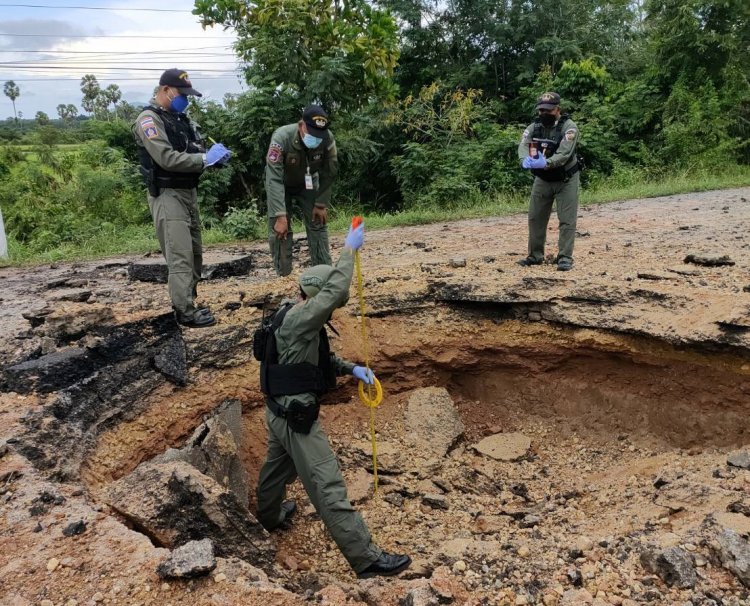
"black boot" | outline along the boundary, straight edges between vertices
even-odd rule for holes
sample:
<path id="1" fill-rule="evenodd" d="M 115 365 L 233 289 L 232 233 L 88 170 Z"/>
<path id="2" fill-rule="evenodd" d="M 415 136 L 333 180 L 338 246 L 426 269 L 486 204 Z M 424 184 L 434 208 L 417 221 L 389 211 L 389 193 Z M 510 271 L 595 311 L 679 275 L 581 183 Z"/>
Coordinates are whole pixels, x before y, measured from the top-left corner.
<path id="1" fill-rule="evenodd" d="M 294 515 L 296 511 L 296 502 L 293 500 L 287 500 L 281 503 L 281 510 L 283 515 L 282 519 L 276 527 L 278 529 L 288 530 L 291 526 L 291 519 Z"/>
<path id="2" fill-rule="evenodd" d="M 358 578 L 362 579 L 371 578 L 377 576 L 390 576 L 398 574 L 407 568 L 411 563 L 411 559 L 408 555 L 398 554 L 390 554 L 384 551 L 379 558 L 375 562 L 365 569 L 357 574 Z"/>
<path id="3" fill-rule="evenodd" d="M 534 258 L 530 256 L 515 262 L 519 265 L 523 267 L 527 267 L 535 265 L 540 265 L 544 262 Z"/>

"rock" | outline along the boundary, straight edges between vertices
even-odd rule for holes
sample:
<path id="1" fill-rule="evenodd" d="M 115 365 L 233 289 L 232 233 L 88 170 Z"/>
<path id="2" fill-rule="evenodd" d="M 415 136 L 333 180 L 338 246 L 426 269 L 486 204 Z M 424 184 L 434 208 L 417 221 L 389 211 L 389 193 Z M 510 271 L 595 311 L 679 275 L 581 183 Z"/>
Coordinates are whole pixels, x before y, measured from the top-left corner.
<path id="1" fill-rule="evenodd" d="M 536 311 L 530 311 L 528 314 L 528 320 L 531 322 L 538 322 L 542 320 L 542 315 L 540 312 Z"/>
<path id="2" fill-rule="evenodd" d="M 157 568 L 157 574 L 163 578 L 189 578 L 204 575 L 216 568 L 217 563 L 214 553 L 214 547 L 210 538 L 197 541 L 190 541 L 174 550 L 168 556 Z"/>
<path id="3" fill-rule="evenodd" d="M 53 557 L 53 558 L 49 559 L 47 563 L 46 567 L 49 572 L 54 572 L 58 567 L 60 563 L 58 559 Z"/>
<path id="4" fill-rule="evenodd" d="M 269 534 L 257 521 L 233 492 L 226 489 L 213 479 L 183 461 L 163 463 L 144 462 L 133 472 L 110 485 L 106 492 L 106 500 L 111 507 L 129 520 L 160 545 L 170 547 L 205 538 L 211 539 L 218 555 L 240 557 L 260 567 L 270 566 L 275 556 L 275 545 Z"/>
<path id="5" fill-rule="evenodd" d="M 364 501 L 370 497 L 374 488 L 374 477 L 361 467 L 355 471 L 354 476 L 349 478 L 346 483 L 348 496 L 351 503 L 359 503 Z"/>
<path id="6" fill-rule="evenodd" d="M 727 255 L 709 254 L 691 253 L 685 257 L 684 262 L 699 265 L 712 267 L 721 266 L 734 266 L 735 262 Z"/>
<path id="7" fill-rule="evenodd" d="M 574 549 L 580 550 L 581 553 L 585 553 L 593 549 L 594 543 L 592 539 L 586 536 L 582 535 L 576 538 L 574 545 Z"/>
<path id="8" fill-rule="evenodd" d="M 154 366 L 169 380 L 177 385 L 184 386 L 187 384 L 188 376 L 185 344 L 180 333 L 175 333 L 166 342 L 154 356 Z"/>
<path id="9" fill-rule="evenodd" d="M 520 433 L 502 433 L 486 437 L 478 443 L 471 446 L 477 451 L 494 459 L 507 462 L 516 461 L 526 456 L 532 443 L 528 437 Z"/>
<path id="10" fill-rule="evenodd" d="M 59 290 L 46 296 L 47 300 L 53 302 L 58 301 L 81 302 L 85 302 L 92 296 L 92 291 L 81 288 L 70 288 L 68 289 Z"/>
<path id="11" fill-rule="evenodd" d="M 112 322 L 114 318 L 114 313 L 111 307 L 100 304 L 93 304 L 84 306 L 62 306 L 51 311 L 46 317 L 43 332 L 48 336 L 60 339 L 71 339 L 76 338 Z"/>
<path id="12" fill-rule="evenodd" d="M 406 431 L 412 445 L 421 453 L 430 453 L 441 458 L 445 456 L 449 449 L 464 432 L 464 426 L 456 409 L 453 401 L 445 388 L 422 388 L 414 391 L 408 401 L 406 413 Z"/>
<path id="13" fill-rule="evenodd" d="M 683 589 L 693 588 L 697 580 L 693 555 L 678 547 L 673 547 L 663 550 L 650 547 L 644 550 L 640 556 L 641 563 L 645 569 L 659 576 L 668 585 Z"/>
<path id="14" fill-rule="evenodd" d="M 592 604 L 594 599 L 592 595 L 586 589 L 572 589 L 565 591 L 560 602 L 560 606 L 581 606 L 587 604 Z"/>
<path id="15" fill-rule="evenodd" d="M 457 573 L 465 572 L 467 570 L 467 566 L 465 562 L 462 560 L 457 560 L 453 565 L 452 570 Z"/>
<path id="16" fill-rule="evenodd" d="M 730 453 L 727 457 L 727 464 L 731 466 L 740 468 L 745 469 L 750 469 L 750 451 L 743 449 Z"/>
<path id="17" fill-rule="evenodd" d="M 467 263 L 465 258 L 463 257 L 454 257 L 449 260 L 449 265 L 454 268 L 466 267 Z"/>
<path id="18" fill-rule="evenodd" d="M 408 580 L 422 578 L 427 578 L 432 575 L 434 567 L 425 559 L 414 559 L 411 565 L 403 572 L 399 576 L 400 579 Z"/>
<path id="19" fill-rule="evenodd" d="M 572 568 L 568 570 L 568 571 L 566 576 L 571 584 L 575 587 L 580 587 L 583 583 L 583 579 L 581 571 L 578 569 Z"/>
<path id="20" fill-rule="evenodd" d="M 422 502 L 431 507 L 440 509 L 449 510 L 449 504 L 447 498 L 443 495 L 436 494 L 432 493 L 423 495 Z"/>
<path id="21" fill-rule="evenodd" d="M 657 281 L 666 280 L 668 281 L 677 279 L 675 277 L 664 273 L 652 272 L 637 272 L 637 278 L 646 280 Z"/>
<path id="22" fill-rule="evenodd" d="M 78 520 L 69 524 L 64 528 L 62 532 L 64 536 L 68 537 L 72 536 L 79 535 L 85 532 L 86 528 L 86 522 L 82 520 Z"/>
<path id="23" fill-rule="evenodd" d="M 720 512 L 713 515 L 714 519 L 720 527 L 727 528 L 741 535 L 750 536 L 750 518 L 741 513 L 724 512 Z"/>
<path id="24" fill-rule="evenodd" d="M 517 555 L 522 558 L 528 558 L 531 552 L 527 545 L 521 545 L 517 550 Z"/>
<path id="25" fill-rule="evenodd" d="M 2 373 L 2 383 L 5 389 L 19 393 L 29 393 L 36 392 L 47 393 L 59 390 L 91 374 L 97 366 L 95 361 L 87 348 L 71 347 L 54 352 L 7 367 Z"/>
<path id="26" fill-rule="evenodd" d="M 405 500 L 404 496 L 397 492 L 390 492 L 383 497 L 385 501 L 399 508 L 403 506 Z"/>
<path id="27" fill-rule="evenodd" d="M 713 547 L 723 567 L 733 573 L 746 587 L 750 587 L 750 543 L 748 543 L 748 539 L 731 529 L 727 528 L 718 528 Z"/>
<path id="28" fill-rule="evenodd" d="M 427 581 L 423 580 L 417 587 L 412 587 L 399 603 L 402 606 L 438 606 L 440 602 Z"/>
<path id="29" fill-rule="evenodd" d="M 214 576 L 214 582 L 219 583 L 221 583 L 227 580 L 227 577 L 225 573 L 220 573 Z"/>
<path id="30" fill-rule="evenodd" d="M 237 400 L 226 400 L 221 403 L 212 417 L 197 427 L 184 447 L 178 450 L 171 449 L 151 461 L 155 463 L 178 461 L 185 461 L 229 490 L 236 496 L 240 503 L 248 503 L 249 477 L 239 455 L 242 445 L 242 433 L 241 403 Z"/>
<path id="31" fill-rule="evenodd" d="M 128 259 L 122 258 L 116 258 L 100 261 L 96 268 L 99 269 L 103 269 L 112 268 L 123 267 L 127 266 L 130 262 Z"/>
<path id="32" fill-rule="evenodd" d="M 201 278 L 206 279 L 218 279 L 233 276 L 244 276 L 248 274 L 254 264 L 251 255 L 234 255 L 223 253 L 208 253 L 204 254 Z M 130 263 L 128 267 L 128 275 L 130 280 L 149 282 L 166 283 L 168 278 L 168 269 L 162 256 L 158 256 Z"/>

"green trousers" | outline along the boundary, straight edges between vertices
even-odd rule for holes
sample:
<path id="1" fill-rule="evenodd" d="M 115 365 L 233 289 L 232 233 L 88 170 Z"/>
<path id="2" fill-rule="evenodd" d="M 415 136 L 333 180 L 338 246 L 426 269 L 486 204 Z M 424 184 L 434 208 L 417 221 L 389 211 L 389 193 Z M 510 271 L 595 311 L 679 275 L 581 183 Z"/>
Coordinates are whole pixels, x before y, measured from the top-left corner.
<path id="1" fill-rule="evenodd" d="M 148 200 L 158 239 L 168 267 L 168 288 L 173 307 L 180 320 L 191 321 L 196 310 L 194 303 L 197 284 L 201 277 L 202 265 L 202 245 L 200 221 L 197 199 L 197 189 L 177 189 L 165 188 L 157 198 L 149 195 Z"/>
<path id="2" fill-rule="evenodd" d="M 289 428 L 285 419 L 276 416 L 266 407 L 266 420 L 268 427 L 268 450 L 266 459 L 261 469 L 257 492 L 257 509 L 258 519 L 265 528 L 275 528 L 282 519 L 281 506 L 286 494 L 286 486 L 298 476 L 302 483 L 312 503 L 340 550 L 355 572 L 360 572 L 377 560 L 383 552 L 372 541 L 368 528 L 360 514 L 354 510 L 348 498 L 345 484 L 338 463 L 327 438 L 318 421 L 314 423 L 309 434 L 295 433 Z"/>
<path id="3" fill-rule="evenodd" d="M 301 206 L 310 252 L 312 265 L 325 264 L 332 265 L 331 259 L 327 225 L 312 222 L 312 213 L 315 201 L 313 196 L 307 196 L 303 193 L 299 194 L 287 194 L 285 200 L 286 212 L 289 223 L 289 229 L 286 240 L 279 240 L 273 229 L 277 217 L 269 217 L 268 221 L 269 229 L 269 245 L 273 260 L 274 267 L 278 275 L 285 276 L 291 274 L 292 266 L 293 234 L 292 225 L 293 207 L 296 201 Z"/>
<path id="4" fill-rule="evenodd" d="M 566 258 L 572 260 L 577 220 L 580 173 L 576 173 L 566 182 L 561 181 L 547 182 L 536 176 L 532 187 L 528 219 L 529 229 L 528 256 L 538 261 L 543 261 L 547 229 L 551 212 L 553 201 L 556 201 L 559 224 L 558 253 L 558 259 Z"/>

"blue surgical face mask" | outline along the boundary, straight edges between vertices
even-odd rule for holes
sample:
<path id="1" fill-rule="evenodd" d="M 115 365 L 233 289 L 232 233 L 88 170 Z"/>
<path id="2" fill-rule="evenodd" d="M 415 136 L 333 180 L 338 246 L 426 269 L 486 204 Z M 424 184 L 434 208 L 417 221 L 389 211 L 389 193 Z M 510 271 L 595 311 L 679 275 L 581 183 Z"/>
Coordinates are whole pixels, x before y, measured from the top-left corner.
<path id="1" fill-rule="evenodd" d="M 170 109 L 175 112 L 180 113 L 184 112 L 187 108 L 189 104 L 189 100 L 187 96 L 179 94 L 174 97 L 170 99 Z"/>
<path id="2" fill-rule="evenodd" d="M 303 138 L 303 143 L 307 149 L 314 149 L 318 147 L 323 142 L 322 138 L 315 137 L 306 132 Z"/>

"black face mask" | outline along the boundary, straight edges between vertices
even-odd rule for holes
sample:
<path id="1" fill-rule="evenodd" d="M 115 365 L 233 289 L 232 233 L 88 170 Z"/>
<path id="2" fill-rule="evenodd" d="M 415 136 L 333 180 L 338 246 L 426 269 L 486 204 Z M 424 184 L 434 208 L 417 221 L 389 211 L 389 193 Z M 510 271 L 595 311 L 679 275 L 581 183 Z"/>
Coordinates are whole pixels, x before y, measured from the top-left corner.
<path id="1" fill-rule="evenodd" d="M 540 115 L 540 121 L 542 125 L 546 127 L 550 127 L 554 125 L 556 121 L 556 116 L 552 114 L 544 113 Z"/>

